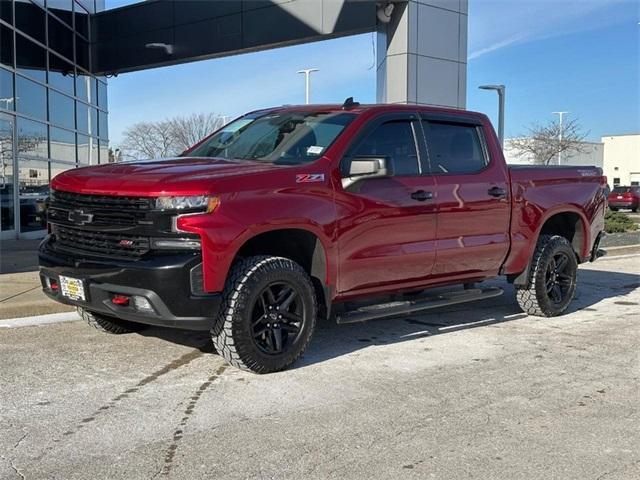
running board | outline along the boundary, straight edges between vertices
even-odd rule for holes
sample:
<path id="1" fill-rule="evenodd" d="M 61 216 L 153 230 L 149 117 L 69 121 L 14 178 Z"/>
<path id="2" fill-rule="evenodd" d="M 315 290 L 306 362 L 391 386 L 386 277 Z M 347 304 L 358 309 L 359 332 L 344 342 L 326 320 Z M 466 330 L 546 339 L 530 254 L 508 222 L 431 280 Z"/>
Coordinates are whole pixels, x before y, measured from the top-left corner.
<path id="1" fill-rule="evenodd" d="M 480 300 L 500 296 L 504 291 L 500 288 L 494 287 L 479 289 L 471 289 L 462 291 L 448 292 L 436 296 L 424 297 L 408 301 L 399 301 L 365 306 L 336 315 L 336 322 L 339 324 L 344 324 L 364 322 L 370 320 L 383 318 L 412 313 L 435 308 Z"/>

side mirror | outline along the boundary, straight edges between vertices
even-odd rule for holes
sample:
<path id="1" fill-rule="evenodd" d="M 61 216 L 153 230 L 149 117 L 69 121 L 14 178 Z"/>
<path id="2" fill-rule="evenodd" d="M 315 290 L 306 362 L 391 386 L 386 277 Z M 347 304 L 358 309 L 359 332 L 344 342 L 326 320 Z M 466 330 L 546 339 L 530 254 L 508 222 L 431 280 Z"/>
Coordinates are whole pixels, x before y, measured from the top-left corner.
<path id="1" fill-rule="evenodd" d="M 342 179 L 343 187 L 346 188 L 359 180 L 363 179 L 387 177 L 393 175 L 393 171 L 391 159 L 388 157 L 356 157 L 351 160 L 348 176 Z"/>

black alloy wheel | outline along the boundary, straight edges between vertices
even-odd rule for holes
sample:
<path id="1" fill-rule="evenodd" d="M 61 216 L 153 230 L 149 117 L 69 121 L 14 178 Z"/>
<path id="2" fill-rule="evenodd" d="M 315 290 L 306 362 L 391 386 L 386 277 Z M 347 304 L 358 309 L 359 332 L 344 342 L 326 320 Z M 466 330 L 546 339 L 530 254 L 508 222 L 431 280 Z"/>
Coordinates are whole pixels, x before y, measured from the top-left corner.
<path id="1" fill-rule="evenodd" d="M 287 282 L 273 282 L 266 286 L 258 295 L 253 305 L 252 312 L 252 323 L 251 327 L 253 340 L 260 351 L 268 355 L 279 355 L 285 353 L 290 346 L 295 343 L 304 326 L 305 316 L 300 293 L 295 286 Z"/>
<path id="2" fill-rule="evenodd" d="M 570 260 L 565 252 L 557 252 L 552 258 L 547 267 L 545 285 L 547 294 L 550 300 L 555 304 L 561 304 L 565 299 L 571 290 L 574 282 L 574 277 L 570 270 Z"/>

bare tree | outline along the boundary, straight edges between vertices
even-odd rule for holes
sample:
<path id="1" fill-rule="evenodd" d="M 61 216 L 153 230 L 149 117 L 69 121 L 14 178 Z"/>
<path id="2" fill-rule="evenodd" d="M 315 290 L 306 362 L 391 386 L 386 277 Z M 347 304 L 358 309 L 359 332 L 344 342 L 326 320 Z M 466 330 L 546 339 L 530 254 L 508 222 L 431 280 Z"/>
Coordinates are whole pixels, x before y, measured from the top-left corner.
<path id="1" fill-rule="evenodd" d="M 224 122 L 222 117 L 214 113 L 195 113 L 190 115 L 181 117 L 176 117 L 170 120 L 172 131 L 172 135 L 177 145 L 181 150 L 185 150 L 199 141 L 214 131 L 222 127 Z"/>
<path id="2" fill-rule="evenodd" d="M 137 123 L 125 130 L 123 142 L 120 146 L 122 157 L 132 159 L 169 157 L 177 155 L 223 125 L 223 118 L 213 113 L 199 113 L 186 116 L 176 117 L 162 121 Z"/>
<path id="3" fill-rule="evenodd" d="M 528 156 L 532 157 L 535 164 L 544 165 L 548 165 L 560 152 L 568 157 L 574 154 L 581 153 L 587 151 L 584 142 L 588 133 L 584 133 L 577 119 L 572 119 L 564 124 L 561 131 L 559 122 L 550 122 L 545 125 L 535 125 L 530 128 L 527 136 L 511 139 L 509 145 L 519 157 Z"/>
<path id="4" fill-rule="evenodd" d="M 177 145 L 172 133 L 172 126 L 169 120 L 155 122 L 139 122 L 130 127 L 125 130 L 122 145 L 122 150 L 126 152 L 126 157 L 138 158 L 159 158 L 172 156 L 178 154 L 181 150 Z"/>

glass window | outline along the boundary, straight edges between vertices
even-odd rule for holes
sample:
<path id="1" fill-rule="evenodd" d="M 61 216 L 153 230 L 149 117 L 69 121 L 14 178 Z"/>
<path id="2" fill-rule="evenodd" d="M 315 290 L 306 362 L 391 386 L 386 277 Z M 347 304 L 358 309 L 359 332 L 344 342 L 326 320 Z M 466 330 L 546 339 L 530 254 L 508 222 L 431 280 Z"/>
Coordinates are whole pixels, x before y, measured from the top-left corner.
<path id="1" fill-rule="evenodd" d="M 72 30 L 62 23 L 50 15 L 48 18 L 48 25 L 49 29 L 48 33 L 49 39 L 49 48 L 53 49 L 68 59 L 73 60 L 73 46 L 74 36 Z"/>
<path id="2" fill-rule="evenodd" d="M 41 196 L 48 194 L 49 173 L 49 169 L 47 160 L 29 159 L 18 157 L 19 183 L 19 192 L 20 196 Z"/>
<path id="3" fill-rule="evenodd" d="M 81 67 L 87 70 L 91 70 L 90 69 L 89 45 L 87 41 L 76 35 L 76 63 Z"/>
<path id="4" fill-rule="evenodd" d="M 64 129 L 54 127 L 50 127 L 50 155 L 51 159 L 75 163 L 76 156 L 75 133 Z"/>
<path id="5" fill-rule="evenodd" d="M 49 191 L 48 180 L 48 171 L 47 174 L 47 180 L 31 178 L 33 186 L 39 182 L 46 182 L 37 187 L 28 187 L 40 192 L 40 196 L 30 195 L 26 198 L 20 198 L 20 228 L 21 232 L 37 231 L 46 229 L 45 201 Z M 31 173 L 35 171 L 40 173 L 40 169 L 32 170 Z"/>
<path id="6" fill-rule="evenodd" d="M 45 124 L 17 117 L 17 151 L 19 156 L 27 156 L 44 158 L 48 158 L 47 137 L 47 128 Z"/>
<path id="7" fill-rule="evenodd" d="M 14 160 L 13 156 L 14 130 L 13 116 L 3 115 L 0 118 L 0 174 L 4 177 L 4 181 L 0 186 L 0 231 L 14 230 L 14 179 L 13 170 Z"/>
<path id="8" fill-rule="evenodd" d="M 98 135 L 102 138 L 108 138 L 108 116 L 106 112 L 100 111 L 98 113 Z"/>
<path id="9" fill-rule="evenodd" d="M 107 85 L 99 81 L 97 82 L 98 104 L 98 105 L 101 109 L 106 110 L 108 110 L 107 95 Z"/>
<path id="10" fill-rule="evenodd" d="M 99 160 L 99 148 L 98 139 L 96 138 L 91 137 L 89 140 L 90 144 L 89 143 L 90 157 L 90 164 L 95 165 L 100 163 Z"/>
<path id="11" fill-rule="evenodd" d="M 432 173 L 458 173 L 462 174 L 476 172 L 484 169 L 487 164 L 476 126 L 441 122 L 425 122 L 425 127 L 427 134 L 427 143 Z"/>
<path id="12" fill-rule="evenodd" d="M 15 105 L 13 81 L 13 74 L 5 69 L 0 68 L 0 108 L 10 110 L 15 110 Z"/>
<path id="13" fill-rule="evenodd" d="M 106 140 L 99 140 L 99 163 L 103 164 L 106 163 L 112 163 L 114 160 L 110 157 L 109 153 L 108 141 Z"/>
<path id="14" fill-rule="evenodd" d="M 82 165 L 88 165 L 90 161 L 89 146 L 89 137 L 85 135 L 77 134 L 77 151 L 78 163 Z"/>
<path id="15" fill-rule="evenodd" d="M 339 112 L 278 112 L 266 113 L 262 112 L 245 116 L 229 124 L 190 153 L 191 156 L 218 157 L 233 159 L 244 159 L 286 165 L 296 165 L 311 162 L 321 157 L 326 149 L 347 125 L 355 118 L 354 114 Z"/>
<path id="16" fill-rule="evenodd" d="M 93 105 L 97 105 L 97 82 L 95 78 L 91 78 L 90 83 L 89 81 L 90 95 L 90 103 Z"/>
<path id="17" fill-rule="evenodd" d="M 418 175 L 420 171 L 414 136 L 411 121 L 393 121 L 385 123 L 379 126 L 358 146 L 353 155 L 355 157 L 387 157 L 392 162 L 394 175 Z"/>
<path id="18" fill-rule="evenodd" d="M 75 26 L 76 32 L 82 35 L 87 39 L 89 35 L 89 14 L 87 10 L 76 1 L 75 12 Z"/>
<path id="19" fill-rule="evenodd" d="M 16 75 L 16 95 L 17 111 L 26 115 L 44 120 L 46 120 L 47 105 L 46 98 L 46 88 L 19 75 Z"/>
<path id="20" fill-rule="evenodd" d="M 84 133 L 89 133 L 89 107 L 85 104 L 80 102 L 76 102 L 76 115 L 77 129 Z"/>
<path id="21" fill-rule="evenodd" d="M 84 101 L 88 103 L 89 101 L 89 82 L 92 80 L 90 76 L 84 72 L 78 70 L 76 78 L 76 95 L 79 99 Z"/>
<path id="22" fill-rule="evenodd" d="M 27 0 L 16 0 L 15 5 L 15 24 L 16 28 L 43 44 L 46 44 L 45 31 L 46 31 L 45 26 L 46 21 L 45 16 L 45 12 L 42 8 Z"/>
<path id="23" fill-rule="evenodd" d="M 50 122 L 54 123 L 57 125 L 72 129 L 74 128 L 74 102 L 72 98 L 51 90 L 49 92 L 49 106 L 50 110 L 49 117 Z"/>
<path id="24" fill-rule="evenodd" d="M 21 35 L 16 34 L 16 68 L 22 73 L 42 82 L 46 82 L 46 50 Z"/>
<path id="25" fill-rule="evenodd" d="M 0 19 L 1 19 L 10 24 L 13 24 L 13 6 L 11 0 L 0 0 Z"/>
<path id="26" fill-rule="evenodd" d="M 55 0 L 53 1 L 49 0 L 47 3 L 48 11 L 56 16 L 61 20 L 71 27 L 72 27 L 73 15 L 72 9 L 73 7 L 73 0 Z"/>
<path id="27" fill-rule="evenodd" d="M 14 51 L 13 47 L 14 43 L 13 36 L 13 31 L 3 25 L 0 25 L 0 45 L 2 45 L 2 48 L 0 48 L 0 63 L 4 64 L 13 68 L 14 64 Z"/>
<path id="28" fill-rule="evenodd" d="M 74 84 L 75 78 L 73 65 L 54 54 L 49 54 L 49 84 L 71 95 L 74 95 Z"/>

